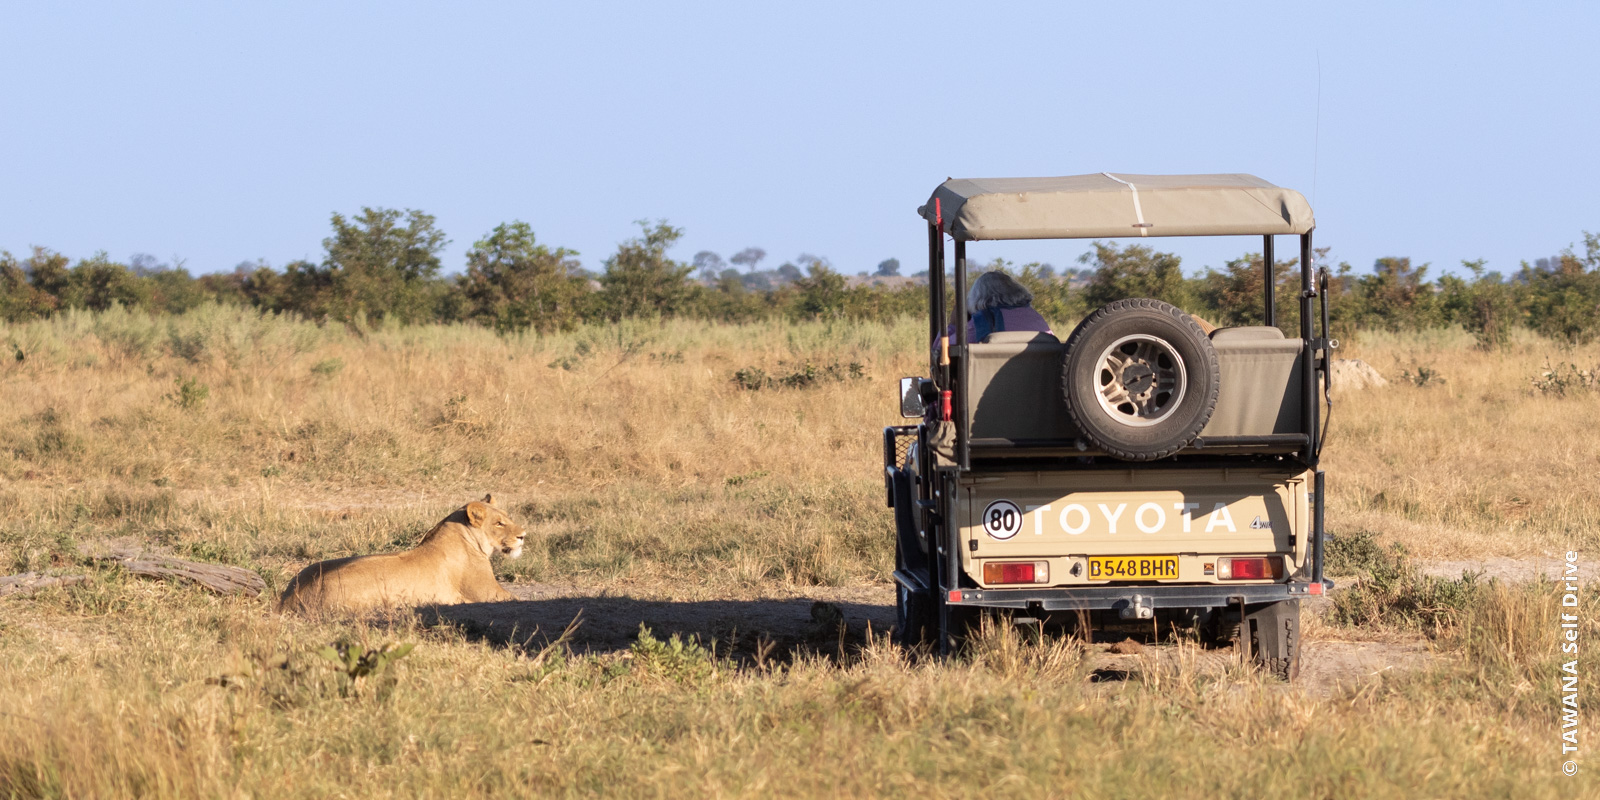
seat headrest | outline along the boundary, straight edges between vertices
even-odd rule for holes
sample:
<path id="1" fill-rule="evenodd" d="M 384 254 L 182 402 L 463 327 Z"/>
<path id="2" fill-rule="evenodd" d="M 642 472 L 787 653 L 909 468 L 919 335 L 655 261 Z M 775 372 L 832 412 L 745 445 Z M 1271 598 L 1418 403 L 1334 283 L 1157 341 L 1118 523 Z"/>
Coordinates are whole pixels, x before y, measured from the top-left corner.
<path id="1" fill-rule="evenodd" d="M 1046 343 L 1059 344 L 1058 338 L 1048 332 L 1028 331 L 995 331 L 984 339 L 982 343 L 989 344 L 1015 344 Z"/>
<path id="2" fill-rule="evenodd" d="M 1283 340 L 1285 337 L 1280 329 L 1272 326 L 1239 326 L 1220 328 L 1215 330 L 1209 335 L 1213 342 L 1227 341 Z"/>

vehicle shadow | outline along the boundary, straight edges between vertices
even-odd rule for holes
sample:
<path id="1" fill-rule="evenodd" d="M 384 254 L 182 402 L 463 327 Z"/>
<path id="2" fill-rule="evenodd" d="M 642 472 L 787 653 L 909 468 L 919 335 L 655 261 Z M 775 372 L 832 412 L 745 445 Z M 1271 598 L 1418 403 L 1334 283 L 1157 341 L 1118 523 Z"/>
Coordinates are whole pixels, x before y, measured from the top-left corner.
<path id="1" fill-rule="evenodd" d="M 574 653 L 603 653 L 627 651 L 637 639 L 642 625 L 659 641 L 675 634 L 708 645 L 716 641 L 719 653 L 738 657 L 787 658 L 800 646 L 826 655 L 865 641 L 869 629 L 874 637 L 887 634 L 895 621 L 895 607 L 858 602 L 832 602 L 802 598 L 694 601 L 655 601 L 613 596 L 571 596 L 554 598 L 418 608 L 418 614 L 426 624 L 452 626 L 474 641 L 535 652 L 560 639 L 571 628 L 565 643 Z"/>

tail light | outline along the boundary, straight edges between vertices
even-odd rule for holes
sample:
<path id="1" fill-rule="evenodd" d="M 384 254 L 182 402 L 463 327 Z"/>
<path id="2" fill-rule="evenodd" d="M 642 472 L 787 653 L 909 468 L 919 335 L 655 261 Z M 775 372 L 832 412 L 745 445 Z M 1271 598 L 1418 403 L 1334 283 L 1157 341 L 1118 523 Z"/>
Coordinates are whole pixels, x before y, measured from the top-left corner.
<path id="1" fill-rule="evenodd" d="M 1218 558 L 1216 565 L 1216 575 L 1219 580 L 1260 580 L 1264 579 L 1281 580 L 1284 573 L 1284 565 L 1282 557 L 1271 556 L 1267 557 L 1235 558 Z"/>
<path id="2" fill-rule="evenodd" d="M 983 565 L 984 582 L 989 585 L 1002 584 L 1045 584 L 1049 582 L 1049 561 L 1028 561 L 1026 562 L 988 562 Z"/>

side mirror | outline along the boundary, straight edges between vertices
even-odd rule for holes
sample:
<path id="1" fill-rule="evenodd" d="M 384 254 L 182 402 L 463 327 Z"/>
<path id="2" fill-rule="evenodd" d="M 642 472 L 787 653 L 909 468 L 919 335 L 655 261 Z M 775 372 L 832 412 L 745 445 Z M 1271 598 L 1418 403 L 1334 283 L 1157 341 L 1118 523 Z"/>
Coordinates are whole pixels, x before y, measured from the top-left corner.
<path id="1" fill-rule="evenodd" d="M 923 418 L 925 411 L 920 386 L 922 379 L 914 377 L 905 377 L 900 379 L 900 413 L 903 418 Z"/>

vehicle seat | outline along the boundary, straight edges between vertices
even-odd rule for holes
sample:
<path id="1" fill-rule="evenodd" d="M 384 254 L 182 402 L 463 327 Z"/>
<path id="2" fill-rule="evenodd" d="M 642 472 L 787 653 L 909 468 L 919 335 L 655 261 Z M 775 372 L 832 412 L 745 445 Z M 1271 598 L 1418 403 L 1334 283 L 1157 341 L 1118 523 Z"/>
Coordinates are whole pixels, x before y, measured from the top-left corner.
<path id="1" fill-rule="evenodd" d="M 994 438 L 1014 440 L 1069 439 L 1079 436 L 1067 415 L 1061 384 L 1061 374 L 1064 346 L 1053 334 L 1031 331 L 1003 331 L 991 333 L 982 343 L 969 345 L 968 383 L 971 399 L 968 420 L 970 436 L 976 439 Z"/>
<path id="2" fill-rule="evenodd" d="M 1261 435 L 1302 432 L 1301 420 L 1303 388 L 1301 354 L 1304 342 L 1298 338 L 1286 339 L 1279 328 L 1268 326 L 1243 326 L 1217 329 L 1209 335 L 1218 355 L 1220 378 L 1218 401 L 1210 421 L 1201 433 L 1201 437 Z"/>

